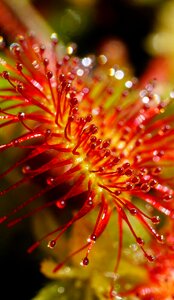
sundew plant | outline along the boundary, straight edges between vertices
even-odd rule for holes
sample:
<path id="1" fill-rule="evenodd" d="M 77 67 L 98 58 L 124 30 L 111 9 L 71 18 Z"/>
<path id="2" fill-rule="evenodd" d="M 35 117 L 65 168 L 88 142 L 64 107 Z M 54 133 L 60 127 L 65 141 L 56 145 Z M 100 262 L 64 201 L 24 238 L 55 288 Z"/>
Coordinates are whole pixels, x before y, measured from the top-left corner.
<path id="1" fill-rule="evenodd" d="M 8 207 L 0 217 L 0 222 L 8 227 L 21 226 L 26 218 L 38 218 L 44 210 L 46 219 L 52 213 L 58 224 L 37 238 L 34 244 L 27 246 L 29 255 L 40 247 L 47 248 L 54 259 L 50 277 L 56 279 L 61 277 L 61 270 L 75 265 L 80 271 L 82 279 L 87 269 L 100 271 L 102 259 L 99 263 L 100 250 L 97 246 L 101 239 L 106 271 L 102 271 L 102 276 L 107 278 L 107 284 L 91 299 L 159 299 L 174 299 L 173 282 L 173 239 L 172 232 L 174 215 L 173 204 L 174 187 L 172 170 L 174 158 L 174 124 L 173 105 L 174 91 L 160 92 L 160 83 L 151 77 L 144 85 L 123 66 L 110 65 L 107 56 L 101 53 L 99 57 L 91 55 L 80 58 L 74 55 L 74 43 L 61 51 L 56 33 L 51 34 L 49 42 L 45 44 L 36 34 L 27 32 L 23 34 L 19 33 L 9 47 L 6 47 L 2 36 L 1 41 L 5 53 L 0 59 L 1 68 L 0 77 L 0 130 L 1 134 L 0 155 L 2 159 L 0 178 L 2 183 L 0 193 L 1 201 L 5 202 L 12 198 L 13 208 Z M 143 283 L 132 282 L 129 277 L 119 276 L 124 268 L 130 267 L 130 261 L 147 273 Z M 137 255 L 130 254 L 127 267 L 125 256 L 130 238 L 133 242 Z M 114 250 L 110 255 L 107 250 L 109 239 L 116 231 L 115 237 L 111 244 Z M 68 240 L 82 236 L 71 248 Z M 47 295 L 37 299 L 54 299 Z M 67 236 L 62 244 L 62 236 Z M 90 270 L 88 277 L 93 276 Z M 61 253 L 61 260 L 57 254 Z M 68 296 L 64 293 L 64 300 Z"/>

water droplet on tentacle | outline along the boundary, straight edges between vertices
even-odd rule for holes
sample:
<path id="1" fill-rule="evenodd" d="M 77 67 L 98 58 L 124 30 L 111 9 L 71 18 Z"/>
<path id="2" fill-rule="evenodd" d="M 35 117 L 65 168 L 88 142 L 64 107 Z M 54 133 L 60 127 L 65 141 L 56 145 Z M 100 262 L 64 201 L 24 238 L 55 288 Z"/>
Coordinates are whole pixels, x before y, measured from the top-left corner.
<path id="1" fill-rule="evenodd" d="M 145 256 L 148 260 L 150 262 L 154 262 L 155 258 L 155 256 L 146 254 Z"/>
<path id="2" fill-rule="evenodd" d="M 149 192 L 151 188 L 149 184 L 147 183 L 143 183 L 140 188 L 144 193 L 145 193 Z"/>
<path id="3" fill-rule="evenodd" d="M 144 245 L 144 240 L 142 238 L 138 237 L 137 236 L 136 240 L 139 245 L 142 246 Z"/>
<path id="4" fill-rule="evenodd" d="M 28 165 L 27 165 L 22 168 L 22 172 L 23 174 L 27 174 L 31 171 L 31 167 Z"/>
<path id="5" fill-rule="evenodd" d="M 56 241 L 55 240 L 51 240 L 50 242 L 49 240 L 48 246 L 47 244 L 48 248 L 53 249 L 55 247 L 56 243 Z"/>
<path id="6" fill-rule="evenodd" d="M 21 48 L 20 44 L 16 43 L 12 43 L 10 46 L 10 51 L 13 55 L 17 55 L 21 52 Z"/>
<path id="7" fill-rule="evenodd" d="M 59 44 L 58 43 L 58 37 L 56 33 L 52 33 L 50 38 L 51 38 L 52 43 L 55 45 Z"/>
<path id="8" fill-rule="evenodd" d="M 54 76 L 53 75 L 52 71 L 48 71 L 46 75 L 48 79 L 50 79 Z"/>
<path id="9" fill-rule="evenodd" d="M 138 212 L 136 208 L 130 208 L 130 210 L 129 210 L 131 214 L 135 216 L 135 214 L 136 216 Z"/>
<path id="10" fill-rule="evenodd" d="M 18 71 L 22 71 L 23 67 L 24 66 L 20 63 L 17 63 L 16 66 Z"/>
<path id="11" fill-rule="evenodd" d="M 16 86 L 16 91 L 20 93 L 22 93 L 24 89 L 24 87 L 23 83 L 18 83 Z M 25 101 L 26 101 L 26 100 L 25 99 Z"/>
<path id="12" fill-rule="evenodd" d="M 168 202 L 172 201 L 173 197 L 171 194 L 165 194 L 163 197 L 163 201 Z"/>
<path id="13" fill-rule="evenodd" d="M 81 265 L 83 266 L 87 266 L 89 263 L 89 259 L 86 257 L 82 260 Z"/>
<path id="14" fill-rule="evenodd" d="M 49 185 L 53 185 L 55 181 L 55 178 L 53 177 L 49 177 L 46 179 L 46 183 Z"/>
<path id="15" fill-rule="evenodd" d="M 92 241 L 96 241 L 97 238 L 96 235 L 92 234 L 90 237 L 91 242 Z"/>
<path id="16" fill-rule="evenodd" d="M 49 62 L 48 58 L 44 58 L 43 63 L 46 68 L 49 64 Z"/>
<path id="17" fill-rule="evenodd" d="M 7 80 L 9 79 L 9 72 L 7 71 L 3 71 L 2 73 L 2 77 Z"/>
<path id="18" fill-rule="evenodd" d="M 164 235 L 156 235 L 156 238 L 159 243 L 164 243 L 165 242 L 165 238 Z"/>
<path id="19" fill-rule="evenodd" d="M 65 208 L 66 204 L 67 203 L 63 200 L 58 201 L 56 203 L 57 207 L 61 209 Z"/>
<path id="20" fill-rule="evenodd" d="M 21 122 L 25 117 L 25 113 L 23 112 L 19 112 L 18 114 L 18 118 Z"/>
<path id="21" fill-rule="evenodd" d="M 160 217 L 158 216 L 153 216 L 151 219 L 152 223 L 155 224 L 159 224 L 160 222 Z"/>

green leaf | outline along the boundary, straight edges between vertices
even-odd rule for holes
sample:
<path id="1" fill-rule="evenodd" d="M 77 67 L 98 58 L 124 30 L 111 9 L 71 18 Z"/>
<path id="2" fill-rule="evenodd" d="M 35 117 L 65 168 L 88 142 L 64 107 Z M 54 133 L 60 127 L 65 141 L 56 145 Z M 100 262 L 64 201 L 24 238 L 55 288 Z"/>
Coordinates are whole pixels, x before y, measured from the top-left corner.
<path id="1" fill-rule="evenodd" d="M 80 280 L 71 280 L 63 281 L 59 280 L 61 281 L 54 281 L 45 286 L 44 288 L 40 290 L 38 294 L 32 299 L 35 300 L 58 300 L 56 299 L 63 300 L 82 300 L 80 299 L 87 300 L 97 300 L 97 299 L 92 292 L 92 291 L 88 285 L 84 280 L 84 282 Z"/>

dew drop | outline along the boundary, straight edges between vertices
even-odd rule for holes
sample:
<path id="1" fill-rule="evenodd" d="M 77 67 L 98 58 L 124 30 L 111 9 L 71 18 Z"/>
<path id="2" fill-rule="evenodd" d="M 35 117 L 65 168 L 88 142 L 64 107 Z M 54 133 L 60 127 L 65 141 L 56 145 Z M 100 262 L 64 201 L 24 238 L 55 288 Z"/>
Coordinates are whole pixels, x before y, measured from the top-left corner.
<path id="1" fill-rule="evenodd" d="M 111 153 L 109 149 L 107 150 L 106 150 L 104 154 L 104 158 L 108 157 L 110 154 Z"/>
<path id="2" fill-rule="evenodd" d="M 143 183 L 140 188 L 140 189 L 145 193 L 149 192 L 151 187 L 150 186 L 149 184 L 145 183 Z"/>
<path id="3" fill-rule="evenodd" d="M 165 194 L 163 197 L 163 201 L 168 202 L 170 202 L 173 198 L 171 194 Z"/>
<path id="4" fill-rule="evenodd" d="M 45 137 L 49 137 L 51 134 L 51 129 L 47 128 L 45 131 Z"/>
<path id="5" fill-rule="evenodd" d="M 89 92 L 89 88 L 85 87 L 82 89 L 82 91 L 84 94 L 88 94 Z"/>
<path id="6" fill-rule="evenodd" d="M 125 175 L 129 177 L 132 175 L 133 172 L 130 168 L 125 171 Z"/>
<path id="7" fill-rule="evenodd" d="M 155 258 L 155 256 L 146 254 L 145 256 L 149 262 L 154 262 Z"/>
<path id="8" fill-rule="evenodd" d="M 50 79 L 54 76 L 53 75 L 52 71 L 48 71 L 47 74 L 46 74 L 48 79 Z"/>
<path id="9" fill-rule="evenodd" d="M 82 60 L 82 65 L 85 67 L 89 67 L 91 65 L 92 61 L 93 60 L 89 57 L 84 57 Z"/>
<path id="10" fill-rule="evenodd" d="M 124 168 L 120 167 L 117 168 L 117 173 L 120 175 L 124 174 Z"/>
<path id="11" fill-rule="evenodd" d="M 112 162 L 114 165 L 118 163 L 120 161 L 120 157 L 114 157 L 113 161 Z"/>
<path id="12" fill-rule="evenodd" d="M 99 172 L 103 172 L 105 169 L 105 167 L 104 166 L 100 166 L 99 168 Z"/>
<path id="13" fill-rule="evenodd" d="M 157 175 L 161 173 L 161 168 L 159 167 L 157 167 L 153 169 L 152 173 L 155 175 Z"/>
<path id="14" fill-rule="evenodd" d="M 172 127 L 168 124 L 166 124 L 162 126 L 158 133 L 159 135 L 163 135 L 168 132 L 171 128 Z"/>
<path id="15" fill-rule="evenodd" d="M 98 58 L 99 64 L 103 64 L 101 65 L 106 64 L 107 60 L 107 57 L 103 54 L 101 54 L 101 56 L 100 54 Z"/>
<path id="16" fill-rule="evenodd" d="M 157 185 L 157 181 L 155 179 L 151 179 L 150 182 L 149 182 L 151 187 L 155 187 Z"/>
<path id="17" fill-rule="evenodd" d="M 155 224 L 159 224 L 160 222 L 160 217 L 158 216 L 153 216 L 151 219 L 152 223 Z"/>
<path id="18" fill-rule="evenodd" d="M 160 158 L 159 156 L 155 156 L 154 155 L 153 160 L 155 163 L 159 162 Z"/>
<path id="19" fill-rule="evenodd" d="M 86 257 L 85 257 L 82 262 L 83 267 L 84 266 L 87 266 L 89 263 L 89 259 Z"/>
<path id="20" fill-rule="evenodd" d="M 137 215 L 137 209 L 136 208 L 132 208 L 129 210 L 132 215 Z"/>
<path id="21" fill-rule="evenodd" d="M 149 97 L 145 96 L 142 98 L 142 102 L 145 104 L 148 104 L 150 100 Z"/>
<path id="22" fill-rule="evenodd" d="M 110 144 L 111 140 L 110 142 L 110 139 L 106 139 L 108 140 L 104 140 L 102 144 L 103 149 L 104 148 L 107 148 Z"/>
<path id="23" fill-rule="evenodd" d="M 95 143 L 97 139 L 96 136 L 91 136 L 90 140 L 91 140 L 92 143 Z"/>
<path id="24" fill-rule="evenodd" d="M 134 185 L 129 182 L 126 184 L 126 190 L 128 190 L 128 191 L 133 189 L 134 187 Z"/>
<path id="25" fill-rule="evenodd" d="M 27 174 L 31 171 L 31 167 L 28 165 L 27 165 L 22 168 L 22 172 L 23 174 Z"/>
<path id="26" fill-rule="evenodd" d="M 66 93 L 68 93 L 71 87 L 71 84 L 69 83 L 67 83 L 65 89 Z"/>
<path id="27" fill-rule="evenodd" d="M 140 178 L 137 176 L 133 176 L 135 177 L 131 178 L 131 182 L 135 184 L 138 184 L 140 182 Z"/>
<path id="28" fill-rule="evenodd" d="M 86 121 L 87 122 L 91 122 L 93 118 L 91 114 L 89 114 L 88 116 L 87 114 Z"/>
<path id="29" fill-rule="evenodd" d="M 148 169 L 144 167 L 140 169 L 140 173 L 141 175 L 145 175 L 148 174 Z"/>
<path id="30" fill-rule="evenodd" d="M 24 66 L 20 63 L 17 63 L 16 66 L 18 71 L 22 71 L 23 67 Z"/>
<path id="31" fill-rule="evenodd" d="M 97 139 L 97 145 L 100 145 L 102 141 L 101 139 Z"/>
<path id="32" fill-rule="evenodd" d="M 62 83 L 65 79 L 65 76 L 62 72 L 59 77 L 59 79 Z M 73 93 L 72 91 L 71 96 L 72 97 L 73 97 L 72 93 Z"/>
<path id="33" fill-rule="evenodd" d="M 138 237 L 137 236 L 136 240 L 139 245 L 142 246 L 144 245 L 144 240 L 142 238 Z"/>
<path id="34" fill-rule="evenodd" d="M 43 54 L 46 48 L 44 44 L 41 44 L 40 49 L 40 53 Z"/>
<path id="35" fill-rule="evenodd" d="M 122 193 L 120 192 L 122 191 L 118 190 L 116 192 L 115 190 L 115 195 L 118 196 Z"/>
<path id="36" fill-rule="evenodd" d="M 65 208 L 66 204 L 67 203 L 63 200 L 58 201 L 56 203 L 57 207 L 61 209 Z"/>
<path id="37" fill-rule="evenodd" d="M 19 112 L 18 114 L 18 118 L 21 122 L 25 117 L 25 113 L 23 112 Z"/>
<path id="38" fill-rule="evenodd" d="M 70 60 L 70 59 L 69 55 L 65 55 L 63 58 L 63 62 L 66 63 Z"/>
<path id="39" fill-rule="evenodd" d="M 46 179 L 46 183 L 49 185 L 53 185 L 55 180 L 55 178 L 53 177 L 49 177 Z"/>
<path id="40" fill-rule="evenodd" d="M 20 84 L 17 84 L 16 89 L 17 92 L 21 93 L 24 89 L 24 85 L 22 83 L 18 83 Z"/>
<path id="41" fill-rule="evenodd" d="M 78 103 L 78 102 L 77 98 L 73 97 L 75 98 L 71 98 L 69 101 L 71 106 L 73 107 L 77 105 Z"/>
<path id="42" fill-rule="evenodd" d="M 53 249 L 55 247 L 56 243 L 56 241 L 55 240 L 51 240 L 50 242 L 49 240 L 48 246 L 47 244 L 48 248 Z"/>
<path id="43" fill-rule="evenodd" d="M 21 46 L 17 43 L 12 43 L 10 46 L 10 52 L 14 55 L 15 55 L 19 54 L 21 50 Z"/>
<path id="44" fill-rule="evenodd" d="M 91 241 L 96 241 L 96 237 L 97 239 L 96 235 L 92 234 L 90 238 Z"/>
<path id="45" fill-rule="evenodd" d="M 45 67 L 48 66 L 49 62 L 48 58 L 44 58 L 43 63 Z"/>
<path id="46" fill-rule="evenodd" d="M 165 238 L 164 235 L 156 235 L 156 239 L 157 239 L 159 243 L 164 243 L 165 242 Z"/>
<path id="47" fill-rule="evenodd" d="M 68 55 L 72 55 L 74 51 L 73 47 L 70 45 L 66 48 L 66 50 Z"/>
<path id="48" fill-rule="evenodd" d="M 130 167 L 130 163 L 128 162 L 125 163 L 121 166 L 125 169 L 129 168 Z"/>
<path id="49" fill-rule="evenodd" d="M 15 148 L 16 147 L 19 145 L 19 141 L 20 140 L 17 139 L 13 140 L 13 144 Z"/>
<path id="50" fill-rule="evenodd" d="M 118 81 L 119 80 L 123 79 L 124 75 L 124 72 L 121 70 L 117 70 L 115 73 L 115 77 Z"/>
<path id="51" fill-rule="evenodd" d="M 51 36 L 51 40 L 54 45 L 57 45 L 58 41 L 58 38 L 56 33 L 52 33 Z"/>
<path id="52" fill-rule="evenodd" d="M 3 71 L 2 73 L 2 77 L 7 80 L 9 79 L 9 72 L 7 71 Z"/>
<path id="53" fill-rule="evenodd" d="M 133 84 L 131 80 L 130 82 L 129 80 L 125 82 L 125 83 L 126 88 L 130 88 L 128 89 L 132 88 Z"/>
<path id="54" fill-rule="evenodd" d="M 82 76 L 84 75 L 84 70 L 80 68 L 79 68 L 76 73 L 77 75 L 81 77 Z"/>
<path id="55" fill-rule="evenodd" d="M 143 141 L 143 140 L 139 138 L 139 139 L 136 140 L 135 145 L 137 147 L 141 145 Z"/>
<path id="56" fill-rule="evenodd" d="M 92 134 L 96 134 L 98 131 L 98 129 L 93 123 L 90 127 L 90 131 Z"/>

